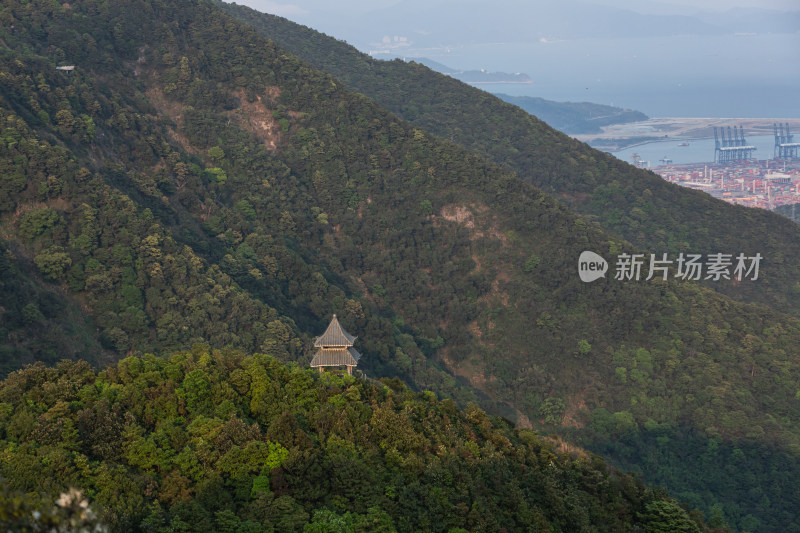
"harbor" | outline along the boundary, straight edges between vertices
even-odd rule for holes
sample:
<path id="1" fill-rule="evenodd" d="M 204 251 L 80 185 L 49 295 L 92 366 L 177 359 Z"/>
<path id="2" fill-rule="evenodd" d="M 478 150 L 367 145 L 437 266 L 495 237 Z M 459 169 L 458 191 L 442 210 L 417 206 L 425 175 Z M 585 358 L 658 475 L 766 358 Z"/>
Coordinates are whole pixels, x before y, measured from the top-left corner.
<path id="1" fill-rule="evenodd" d="M 774 124 L 779 123 L 788 124 L 792 131 L 800 132 L 800 118 L 708 118 L 674 117 L 672 118 L 652 118 L 645 121 L 633 122 L 603 126 L 600 133 L 577 134 L 573 137 L 598 149 L 611 152 L 625 160 L 625 150 L 658 143 L 667 148 L 687 143 L 691 149 L 684 149 L 682 154 L 667 154 L 671 157 L 682 157 L 709 141 L 713 149 L 714 128 L 743 127 L 749 139 L 756 141 L 763 140 L 766 151 L 760 147 L 753 156 L 760 159 L 770 158 L 772 151 L 772 141 L 774 134 Z M 702 157 L 713 161 L 713 153 Z"/>
<path id="2" fill-rule="evenodd" d="M 701 190 L 715 197 L 737 205 L 773 210 L 779 207 L 800 204 L 800 143 L 796 142 L 792 130 L 795 121 L 774 122 L 770 125 L 773 135 L 763 135 L 769 129 L 763 121 L 759 124 L 748 124 L 749 129 L 757 133 L 756 137 L 745 137 L 744 126 L 730 123 L 704 124 L 704 128 L 710 128 L 714 138 L 652 142 L 611 152 L 617 157 L 641 168 L 649 169 L 667 181 L 686 187 Z M 694 123 L 693 128 L 697 129 L 700 124 Z"/>

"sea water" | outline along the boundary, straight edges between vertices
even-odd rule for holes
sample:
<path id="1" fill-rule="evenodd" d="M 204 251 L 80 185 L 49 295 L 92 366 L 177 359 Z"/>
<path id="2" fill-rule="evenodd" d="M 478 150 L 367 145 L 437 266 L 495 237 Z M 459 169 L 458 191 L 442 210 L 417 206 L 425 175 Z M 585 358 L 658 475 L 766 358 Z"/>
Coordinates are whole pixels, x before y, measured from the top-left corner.
<path id="1" fill-rule="evenodd" d="M 477 86 L 489 92 L 540 97 L 556 101 L 591 102 L 638 110 L 652 117 L 800 118 L 800 106 L 797 99 L 800 88 L 800 33 L 790 34 L 762 34 L 603 39 L 581 39 L 541 42 L 480 44 L 438 49 L 404 50 L 403 54 L 426 56 L 453 68 L 526 73 L 534 80 L 529 84 L 490 84 Z"/>
<path id="2" fill-rule="evenodd" d="M 622 160 L 632 164 L 633 153 L 638 154 L 641 161 L 650 161 L 650 168 L 664 164 L 661 160 L 670 159 L 672 164 L 681 164 L 713 162 L 715 154 L 715 139 L 700 139 L 698 140 L 672 140 L 646 143 L 610 153 Z M 756 146 L 756 150 L 752 153 L 753 159 L 766 160 L 774 158 L 774 135 L 762 135 L 760 136 L 746 136 L 745 139 L 748 145 Z M 684 142 L 688 143 L 688 146 L 679 146 Z"/>

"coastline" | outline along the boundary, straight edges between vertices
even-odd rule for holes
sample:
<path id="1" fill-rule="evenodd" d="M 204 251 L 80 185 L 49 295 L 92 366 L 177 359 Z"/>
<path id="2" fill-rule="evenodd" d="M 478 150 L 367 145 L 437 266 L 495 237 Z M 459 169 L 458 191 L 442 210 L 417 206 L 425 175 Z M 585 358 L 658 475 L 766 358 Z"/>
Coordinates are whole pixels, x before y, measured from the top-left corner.
<path id="1" fill-rule="evenodd" d="M 465 83 L 472 85 L 493 84 L 531 84 L 535 83 L 532 80 L 528 81 L 471 81 L 459 80 Z"/>
<path id="2" fill-rule="evenodd" d="M 596 148 L 611 151 L 615 151 L 643 144 L 661 141 L 688 141 L 704 139 L 711 139 L 715 136 L 712 128 L 742 126 L 746 136 L 774 135 L 773 123 L 788 124 L 791 131 L 800 139 L 800 118 L 727 118 L 661 117 L 644 121 L 604 126 L 601 133 L 572 135 L 575 139 L 585 142 Z"/>

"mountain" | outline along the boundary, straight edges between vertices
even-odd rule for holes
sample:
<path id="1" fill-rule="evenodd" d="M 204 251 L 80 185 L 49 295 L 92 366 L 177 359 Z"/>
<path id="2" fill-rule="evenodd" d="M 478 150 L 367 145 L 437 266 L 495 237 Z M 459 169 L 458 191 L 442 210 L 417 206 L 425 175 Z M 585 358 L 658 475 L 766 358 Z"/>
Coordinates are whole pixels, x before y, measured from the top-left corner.
<path id="1" fill-rule="evenodd" d="M 535 527 L 553 531 L 712 531 L 695 513 L 690 514 L 662 492 L 646 488 L 639 479 L 608 468 L 600 459 L 572 449 L 488 415 L 473 405 L 462 413 L 451 400 L 440 401 L 431 393 L 412 393 L 396 380 L 368 383 L 356 378 L 285 366 L 268 356 L 197 349 L 164 357 L 127 358 L 98 373 L 84 363 L 62 363 L 56 368 L 32 366 L 0 382 L 0 442 L 3 446 L 0 479 L 4 480 L 0 505 L 0 522 L 18 532 L 42 519 L 20 511 L 42 508 L 46 495 L 66 494 L 76 484 L 92 496 L 92 511 L 104 525 L 119 531 L 347 531 L 366 532 L 524 530 Z"/>
<path id="2" fill-rule="evenodd" d="M 100 346 L 102 359 L 174 351 L 201 344 L 261 352 L 280 361 L 308 365 L 312 341 L 335 312 L 346 329 L 359 337 L 360 367 L 371 377 L 399 376 L 417 389 L 427 389 L 465 405 L 472 399 L 525 425 L 574 432 L 574 436 L 636 465 L 650 480 L 671 475 L 672 489 L 715 519 L 780 531 L 795 527 L 798 424 L 796 394 L 800 321 L 771 308 L 736 301 L 702 286 L 674 279 L 633 282 L 611 278 L 586 285 L 576 274 L 577 257 L 586 249 L 613 256 L 640 250 L 526 181 L 530 178 L 412 124 L 279 46 L 204 0 L 40 3 L 14 1 L 3 4 L 0 73 L 0 220 L 8 267 L 20 271 L 20 285 L 45 289 L 80 313 L 89 346 Z M 536 141 L 524 157 L 540 177 L 558 169 L 583 181 L 619 179 L 605 187 L 608 201 L 624 208 L 628 182 L 649 176 L 568 139 L 513 106 L 479 92 L 497 124 L 479 133 L 488 115 L 477 115 L 472 134 L 479 139 L 510 126 L 536 128 Z M 422 97 L 434 91 L 446 106 L 470 88 L 413 64 Z M 44 306 L 36 291 L 14 290 L 13 308 L 33 319 L 58 315 Z M 159 387 L 171 387 L 156 372 L 130 408 L 150 422 Z M 745 295 L 774 290 L 766 263 L 761 284 L 747 279 L 730 289 Z M 757 248 L 746 232 L 732 252 L 784 251 L 787 264 L 793 256 L 789 245 Z M 643 231 L 658 200 L 646 193 L 631 214 Z M 4 331 L 5 354 L 21 349 L 38 358 L 37 348 Z M 50 432 L 41 413 L 24 412 L 18 423 Z M 192 486 L 176 470 L 167 501 Z M 152 445 L 163 449 L 172 434 L 166 425 Z M 86 386 L 77 401 L 88 402 L 98 387 Z M 741 209 L 756 230 L 765 219 Z M 447 125 L 467 111 L 454 104 Z M 324 55 L 347 64 L 334 45 Z M 690 211 L 697 196 L 677 196 Z M 693 239 L 698 227 L 681 218 Z M 118 386 L 107 393 L 128 402 Z M 52 356 L 80 356 L 65 348 Z M 733 466 L 733 472 L 719 469 L 718 460 Z M 776 240 L 787 228 L 775 222 Z M 201 375 L 188 386 L 204 388 Z M 230 391 L 211 388 L 215 399 Z M 133 421 L 126 438 L 137 439 Z M 393 90 L 391 75 L 380 86 Z M 336 513 L 364 511 L 343 506 Z M 70 399 L 66 409 L 84 409 Z M 52 416 L 66 416 L 61 404 Z M 381 63 L 366 63 L 381 74 Z"/>
<path id="3" fill-rule="evenodd" d="M 697 18 L 707 23 L 723 26 L 726 30 L 732 33 L 752 34 L 759 33 L 783 33 L 788 34 L 795 33 L 800 25 L 800 10 L 784 11 L 751 7 L 735 7 L 722 12 L 701 12 L 697 14 Z"/>

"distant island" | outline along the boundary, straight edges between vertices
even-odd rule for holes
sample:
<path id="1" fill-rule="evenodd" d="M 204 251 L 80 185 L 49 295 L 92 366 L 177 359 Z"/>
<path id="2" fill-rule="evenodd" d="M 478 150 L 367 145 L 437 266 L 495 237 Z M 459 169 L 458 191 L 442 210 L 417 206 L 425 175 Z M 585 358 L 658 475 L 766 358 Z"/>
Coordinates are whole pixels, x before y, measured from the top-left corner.
<path id="1" fill-rule="evenodd" d="M 597 133 L 601 132 L 603 127 L 615 124 L 621 124 L 648 120 L 648 116 L 641 112 L 612 106 L 585 102 L 558 102 L 536 97 L 522 96 L 512 96 L 504 94 L 494 94 L 498 97 L 507 102 L 515 105 L 544 121 L 554 128 L 568 134 L 578 134 Z"/>
<path id="2" fill-rule="evenodd" d="M 436 71 L 454 78 L 465 83 L 472 84 L 516 83 L 525 84 L 533 83 L 533 79 L 528 75 L 524 73 L 491 72 L 483 69 L 477 70 L 460 70 L 452 68 L 428 58 L 413 58 L 413 61 L 424 65 Z"/>

